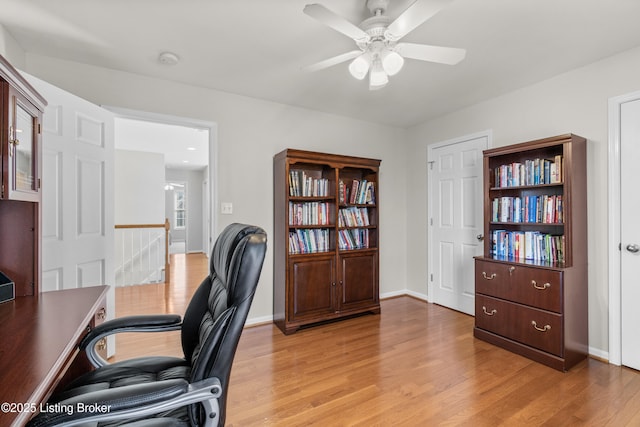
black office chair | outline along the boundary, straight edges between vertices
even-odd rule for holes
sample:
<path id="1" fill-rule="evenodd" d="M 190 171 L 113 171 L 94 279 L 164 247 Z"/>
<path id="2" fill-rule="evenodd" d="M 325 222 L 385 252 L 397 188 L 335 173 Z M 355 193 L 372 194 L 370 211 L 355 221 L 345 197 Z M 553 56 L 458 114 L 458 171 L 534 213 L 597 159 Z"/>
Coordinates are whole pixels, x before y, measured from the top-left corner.
<path id="1" fill-rule="evenodd" d="M 237 346 L 258 282 L 266 250 L 266 234 L 261 228 L 239 224 L 231 224 L 225 228 L 216 240 L 210 260 L 210 273 L 196 291 L 182 320 L 177 315 L 131 316 L 108 321 L 90 331 L 80 344 L 96 369 L 76 379 L 62 392 L 53 397 L 45 407 L 58 411 L 41 413 L 29 422 L 30 427 L 67 425 L 147 427 L 182 426 L 224 426 L 225 420 L 226 398 L 231 368 Z M 184 358 L 166 357 L 144 357 L 108 364 L 98 356 L 94 349 L 96 342 L 107 335 L 120 332 L 154 332 L 180 329 Z"/>

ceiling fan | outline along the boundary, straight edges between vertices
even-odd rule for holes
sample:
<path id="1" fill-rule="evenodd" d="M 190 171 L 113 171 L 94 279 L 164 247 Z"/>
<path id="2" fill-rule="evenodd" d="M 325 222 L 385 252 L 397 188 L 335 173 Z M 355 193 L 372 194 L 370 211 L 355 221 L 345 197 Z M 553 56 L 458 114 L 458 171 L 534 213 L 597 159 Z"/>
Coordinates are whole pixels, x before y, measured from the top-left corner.
<path id="1" fill-rule="evenodd" d="M 357 79 L 362 80 L 369 74 L 369 90 L 375 90 L 384 87 L 388 82 L 388 77 L 397 74 L 404 65 L 404 58 L 408 58 L 453 65 L 464 59 L 466 53 L 464 49 L 402 42 L 398 41 L 437 13 L 453 0 L 417 0 L 394 20 L 384 14 L 387 8 L 389 0 L 367 0 L 367 7 L 373 16 L 365 20 L 357 26 L 319 4 L 310 4 L 304 7 L 304 13 L 354 40 L 358 48 L 357 49 L 302 68 L 307 71 L 315 71 L 330 67 L 351 60 L 349 71 Z"/>

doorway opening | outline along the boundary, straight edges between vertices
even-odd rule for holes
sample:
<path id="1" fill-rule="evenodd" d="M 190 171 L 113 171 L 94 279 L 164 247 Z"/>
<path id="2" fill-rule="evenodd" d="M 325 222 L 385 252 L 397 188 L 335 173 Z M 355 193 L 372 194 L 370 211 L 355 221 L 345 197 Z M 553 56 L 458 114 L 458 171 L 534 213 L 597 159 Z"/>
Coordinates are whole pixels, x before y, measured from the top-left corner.
<path id="1" fill-rule="evenodd" d="M 115 170 L 116 181 L 114 210 L 116 227 L 127 224 L 133 230 L 137 224 L 147 229 L 155 224 L 165 225 L 168 230 L 166 237 L 157 237 L 163 240 L 163 250 L 169 263 L 169 252 L 183 256 L 187 254 L 204 254 L 209 257 L 211 236 L 215 228 L 213 210 L 215 199 L 214 171 L 216 147 L 216 127 L 213 123 L 133 111 L 109 108 L 116 113 L 114 129 L 116 155 Z M 149 275 L 149 281 L 145 275 L 128 275 L 139 278 L 135 284 L 116 280 L 118 286 L 169 281 L 170 276 Z M 119 241 L 116 241 L 116 274 L 138 261 L 118 254 Z M 124 242 L 125 252 L 136 253 L 131 246 L 147 247 L 147 236 L 131 238 L 135 243 Z M 148 264 L 155 254 L 139 255 Z M 199 188 L 207 188 L 206 193 Z"/>

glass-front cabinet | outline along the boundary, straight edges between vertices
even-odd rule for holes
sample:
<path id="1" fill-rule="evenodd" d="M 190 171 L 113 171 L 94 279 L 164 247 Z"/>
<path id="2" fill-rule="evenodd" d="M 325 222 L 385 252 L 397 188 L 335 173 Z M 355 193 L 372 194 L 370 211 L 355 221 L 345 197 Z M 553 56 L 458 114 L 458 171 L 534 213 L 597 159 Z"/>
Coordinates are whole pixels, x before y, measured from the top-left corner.
<path id="1" fill-rule="evenodd" d="M 28 201 L 38 201 L 40 197 L 39 193 L 40 185 L 40 170 L 41 166 L 38 162 L 41 136 L 40 111 L 22 95 L 16 90 L 10 87 L 4 87 L 2 91 L 8 94 L 5 98 L 7 114 L 7 144 L 3 146 L 3 167 L 2 198 L 6 199 Z"/>
<path id="2" fill-rule="evenodd" d="M 0 270 L 15 285 L 8 295 L 15 298 L 37 295 L 39 291 L 41 278 L 41 190 L 41 124 L 46 101 L 7 60 L 0 55 Z"/>

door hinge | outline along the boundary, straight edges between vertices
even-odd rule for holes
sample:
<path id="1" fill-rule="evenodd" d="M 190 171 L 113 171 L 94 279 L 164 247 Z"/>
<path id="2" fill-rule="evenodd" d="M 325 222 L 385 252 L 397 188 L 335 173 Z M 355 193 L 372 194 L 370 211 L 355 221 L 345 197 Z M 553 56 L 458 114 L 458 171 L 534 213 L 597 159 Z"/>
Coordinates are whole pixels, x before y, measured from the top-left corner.
<path id="1" fill-rule="evenodd" d="M 38 134 L 41 134 L 41 125 L 39 122 L 38 125 L 37 130 Z"/>
<path id="2" fill-rule="evenodd" d="M 431 226 L 433 226 L 433 218 L 430 218 L 430 222 L 429 220 Z"/>
<path id="3" fill-rule="evenodd" d="M 1 198 L 4 198 L 5 186 L 6 185 L 2 184 L 1 189 Z"/>
<path id="4" fill-rule="evenodd" d="M 432 170 L 433 170 L 433 168 L 435 161 L 430 161 L 428 162 L 429 166 L 429 169 Z"/>
<path id="5" fill-rule="evenodd" d="M 430 281 L 433 282 L 433 274 L 430 274 Z"/>
<path id="6" fill-rule="evenodd" d="M 39 177 L 37 180 L 37 188 L 40 189 L 41 187 L 41 180 Z"/>

